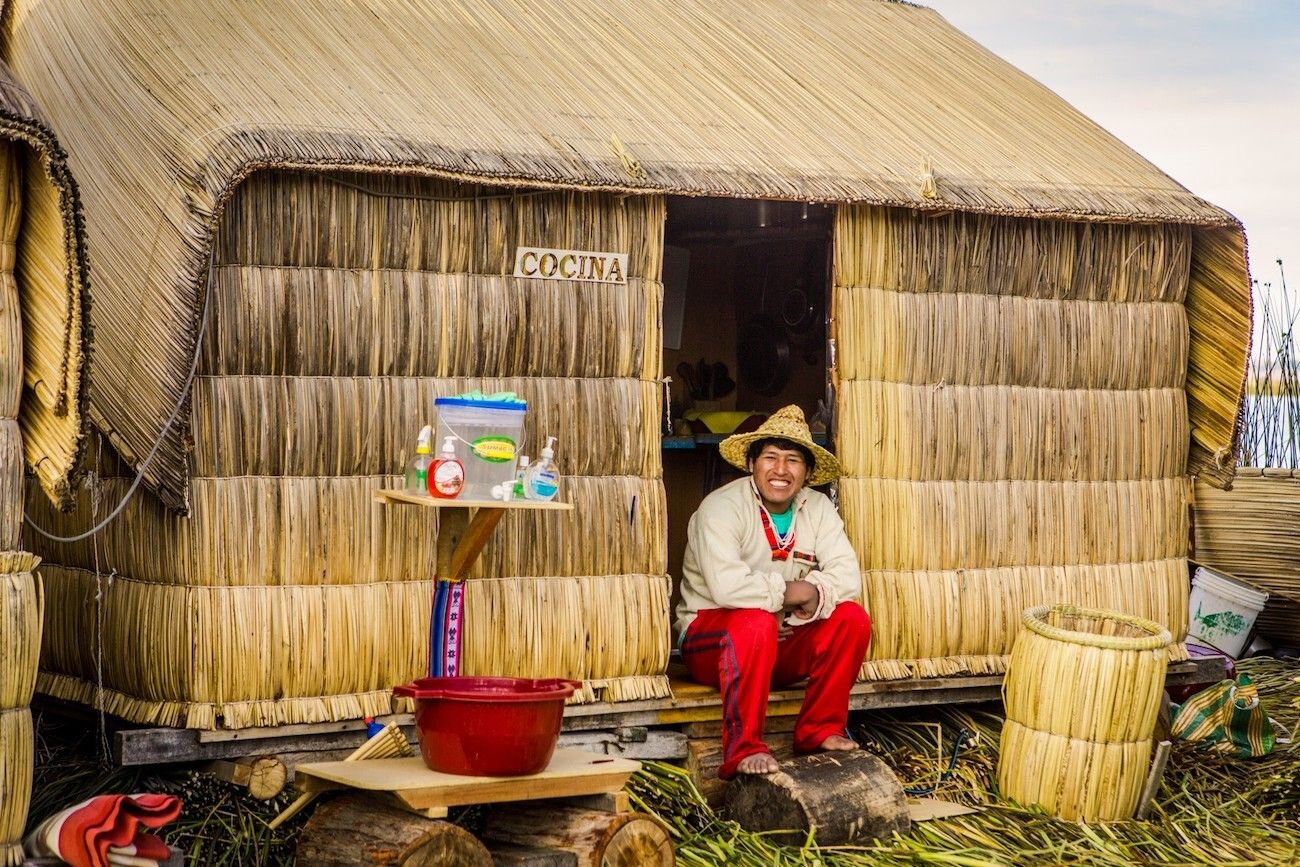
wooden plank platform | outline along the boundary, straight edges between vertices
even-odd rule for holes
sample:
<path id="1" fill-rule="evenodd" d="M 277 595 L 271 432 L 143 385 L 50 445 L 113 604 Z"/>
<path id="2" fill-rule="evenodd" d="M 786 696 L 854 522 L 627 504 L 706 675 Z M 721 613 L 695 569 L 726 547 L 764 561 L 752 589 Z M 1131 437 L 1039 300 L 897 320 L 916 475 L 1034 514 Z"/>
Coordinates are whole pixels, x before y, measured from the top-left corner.
<path id="1" fill-rule="evenodd" d="M 332 750 L 356 748 L 366 739 L 364 722 L 353 721 L 235 730 L 198 731 L 173 728 L 122 728 L 114 733 L 114 761 L 122 766 L 203 761 L 253 755 Z M 562 731 L 574 733 L 636 729 L 713 722 L 723 717 L 718 691 L 674 676 L 672 698 L 615 703 L 601 702 L 566 707 Z M 850 695 L 850 709 L 862 710 L 1000 701 L 1002 675 L 991 676 L 896 680 L 855 684 Z M 1168 684 L 1221 681 L 1226 670 L 1224 657 L 1204 657 L 1169 666 Z M 800 689 L 773 690 L 769 706 L 769 719 L 796 714 L 803 697 Z M 414 739 L 412 714 L 398 714 L 377 718 L 380 723 L 396 722 Z M 625 744 L 624 754 L 636 755 L 635 744 Z"/>
<path id="2" fill-rule="evenodd" d="M 434 818 L 445 816 L 448 807 L 482 804 L 613 794 L 621 790 L 629 777 L 640 768 L 640 762 L 575 750 L 557 749 L 548 767 L 538 774 L 516 777 L 470 777 L 431 771 L 419 757 L 300 764 L 297 769 L 296 786 L 307 794 L 342 789 L 355 789 L 386 794 L 405 809 Z"/>

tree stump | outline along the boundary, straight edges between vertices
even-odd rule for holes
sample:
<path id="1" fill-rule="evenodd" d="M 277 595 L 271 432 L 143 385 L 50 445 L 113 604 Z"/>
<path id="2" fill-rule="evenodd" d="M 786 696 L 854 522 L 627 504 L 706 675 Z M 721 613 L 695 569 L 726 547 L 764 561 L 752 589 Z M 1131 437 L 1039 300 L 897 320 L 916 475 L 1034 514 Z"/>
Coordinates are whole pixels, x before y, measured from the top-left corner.
<path id="1" fill-rule="evenodd" d="M 550 804 L 506 804 L 491 813 L 482 835 L 487 840 L 561 850 L 576 854 L 579 867 L 669 867 L 676 862 L 669 833 L 656 819 L 642 813 L 614 813 Z"/>
<path id="2" fill-rule="evenodd" d="M 911 828 L 902 786 L 892 771 L 880 758 L 862 751 L 817 753 L 782 762 L 780 771 L 767 775 L 739 775 L 729 783 L 725 795 L 725 813 L 749 831 L 791 831 L 786 840 L 800 843 L 814 826 L 816 841 L 822 845 L 837 845 L 859 840 L 888 838 L 894 831 L 905 835 Z"/>
<path id="3" fill-rule="evenodd" d="M 453 864 L 469 867 L 491 867 L 492 859 L 486 847 L 470 833 L 449 822 L 424 818 L 386 803 L 373 796 L 351 793 L 322 804 L 303 827 L 296 854 L 296 863 L 324 867 L 358 867 L 389 864 L 393 867 L 431 867 Z"/>

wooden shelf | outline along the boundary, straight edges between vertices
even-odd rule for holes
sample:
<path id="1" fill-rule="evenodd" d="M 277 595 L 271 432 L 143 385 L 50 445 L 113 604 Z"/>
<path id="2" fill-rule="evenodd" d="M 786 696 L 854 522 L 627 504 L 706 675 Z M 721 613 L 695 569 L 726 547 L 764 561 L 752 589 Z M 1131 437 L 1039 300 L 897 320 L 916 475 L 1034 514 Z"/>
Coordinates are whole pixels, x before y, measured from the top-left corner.
<path id="1" fill-rule="evenodd" d="M 390 505 L 414 505 L 428 508 L 503 509 L 544 510 L 564 511 L 573 509 L 573 504 L 556 501 L 516 500 L 507 501 L 457 498 L 445 499 L 393 489 L 381 489 L 376 492 L 375 497 L 376 501 Z"/>

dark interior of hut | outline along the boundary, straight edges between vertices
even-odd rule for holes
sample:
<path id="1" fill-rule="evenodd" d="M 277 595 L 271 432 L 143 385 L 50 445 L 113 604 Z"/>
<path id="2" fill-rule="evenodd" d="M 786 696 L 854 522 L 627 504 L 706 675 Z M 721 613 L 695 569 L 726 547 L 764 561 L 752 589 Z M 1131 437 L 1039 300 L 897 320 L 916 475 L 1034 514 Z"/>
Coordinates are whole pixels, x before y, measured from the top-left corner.
<path id="1" fill-rule="evenodd" d="M 671 433 L 664 436 L 664 475 L 668 507 L 669 571 L 676 581 L 680 577 L 688 521 L 707 492 L 741 475 L 718 457 L 717 444 L 728 431 L 753 429 L 766 414 L 791 403 L 802 407 L 817 438 L 825 437 L 827 389 L 827 303 L 830 296 L 832 208 L 816 204 L 695 197 L 669 197 L 665 230 L 663 371 L 671 380 Z"/>

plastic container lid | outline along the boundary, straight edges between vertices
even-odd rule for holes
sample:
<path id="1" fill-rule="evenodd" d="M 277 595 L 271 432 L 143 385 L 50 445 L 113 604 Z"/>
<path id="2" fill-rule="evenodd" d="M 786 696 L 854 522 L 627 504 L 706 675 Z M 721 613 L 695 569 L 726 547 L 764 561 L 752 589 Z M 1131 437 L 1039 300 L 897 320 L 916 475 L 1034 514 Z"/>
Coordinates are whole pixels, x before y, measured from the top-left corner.
<path id="1" fill-rule="evenodd" d="M 524 412 L 528 405 L 524 402 L 486 401 L 452 397 L 441 397 L 435 399 L 434 406 L 455 406 L 469 408 L 475 408 Z"/>

